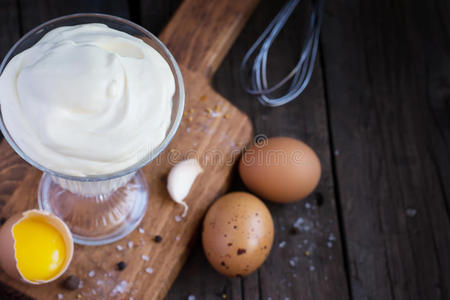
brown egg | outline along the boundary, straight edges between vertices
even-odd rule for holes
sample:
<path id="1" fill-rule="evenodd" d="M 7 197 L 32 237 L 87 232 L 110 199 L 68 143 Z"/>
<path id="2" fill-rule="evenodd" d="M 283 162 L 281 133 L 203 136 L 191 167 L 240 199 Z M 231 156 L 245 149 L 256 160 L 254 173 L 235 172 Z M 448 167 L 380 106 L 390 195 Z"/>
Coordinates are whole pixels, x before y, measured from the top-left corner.
<path id="1" fill-rule="evenodd" d="M 268 209 L 264 203 L 256 197 L 250 194 L 242 192 L 235 192 L 223 196 L 216 201 L 210 208 L 207 213 L 203 223 L 202 241 L 204 250 L 208 260 L 215 269 L 222 274 L 230 277 L 237 276 L 245 276 L 256 270 L 265 260 L 269 254 L 272 246 L 274 235 L 274 227 L 272 217 Z"/>
<path id="2" fill-rule="evenodd" d="M 74 249 L 72 236 L 68 228 L 62 220 L 55 216 L 47 212 L 34 209 L 14 215 L 5 222 L 0 229 L 0 265 L 6 274 L 15 279 L 19 279 L 30 284 L 41 284 L 53 281 L 62 275 L 67 269 L 71 261 Z M 43 267 L 53 268 L 53 266 L 41 261 L 30 261 L 36 256 L 32 253 L 47 253 L 50 250 L 53 257 L 48 259 L 49 261 L 58 259 L 59 267 L 46 271 Z M 48 271 L 48 276 L 40 278 L 34 278 L 34 275 L 44 273 Z M 20 235 L 16 236 L 15 229 L 21 223 Z M 30 235 L 26 236 L 27 232 L 31 227 L 40 229 L 31 230 Z M 48 241 L 53 238 L 52 243 L 38 244 L 42 241 Z M 62 247 L 62 252 L 54 253 L 60 249 L 51 247 Z M 65 253 L 60 259 L 56 257 L 61 253 Z M 29 222 L 26 228 L 23 227 L 24 222 Z M 56 240 L 53 234 L 60 234 Z M 31 245 L 29 241 L 34 241 Z M 36 257 L 42 257 L 41 254 Z M 31 262 L 32 265 L 26 265 Z"/>
<path id="3" fill-rule="evenodd" d="M 307 145 L 301 141 L 287 137 L 274 137 L 253 145 L 246 150 L 241 159 L 239 166 L 239 172 L 242 179 L 246 186 L 253 192 L 264 199 L 275 202 L 286 203 L 298 201 L 308 196 L 316 187 L 319 181 L 321 174 L 321 164 L 315 152 Z"/>

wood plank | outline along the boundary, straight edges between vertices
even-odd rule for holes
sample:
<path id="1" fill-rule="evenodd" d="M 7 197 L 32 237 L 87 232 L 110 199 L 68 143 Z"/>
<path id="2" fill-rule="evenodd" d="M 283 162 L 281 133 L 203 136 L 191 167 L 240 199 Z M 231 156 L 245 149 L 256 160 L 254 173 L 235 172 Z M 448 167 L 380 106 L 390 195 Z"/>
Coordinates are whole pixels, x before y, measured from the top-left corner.
<path id="1" fill-rule="evenodd" d="M 20 23 L 17 10 L 17 5 L 15 0 L 6 0 L 2 2 L 2 9 L 0 9 L 0 58 L 3 59 L 6 54 L 13 45 L 15 41 L 19 40 L 20 34 Z"/>
<path id="2" fill-rule="evenodd" d="M 181 3 L 181 0 L 168 0 L 164 1 L 156 0 L 141 0 L 139 1 L 131 1 L 130 5 L 131 19 L 136 22 L 140 24 L 154 34 L 159 34 L 162 30 L 167 24 L 169 20 L 173 15 Z"/>
<path id="3" fill-rule="evenodd" d="M 325 102 L 320 64 L 316 65 L 312 80 L 304 95 L 290 104 L 276 108 L 262 107 L 255 98 L 248 96 L 240 87 L 238 77 L 240 62 L 246 51 L 256 39 L 283 3 L 283 1 L 261 1 L 261 2 L 217 72 L 213 80 L 216 90 L 249 115 L 255 127 L 255 132 L 269 136 L 288 135 L 304 140 L 317 151 L 323 166 L 323 176 L 317 191 L 323 198 L 323 203 L 318 206 L 316 194 L 299 203 L 287 205 L 268 204 L 275 221 L 276 232 L 274 248 L 267 261 L 259 271 L 242 280 L 236 279 L 228 280 L 214 271 L 205 260 L 200 241 L 169 293 L 168 299 L 184 299 L 190 293 L 200 299 L 218 299 L 217 295 L 223 291 L 227 294 L 228 299 L 265 300 L 270 298 L 279 299 L 348 299 L 346 276 L 343 260 L 334 193 L 334 187 L 330 156 Z M 296 11 L 279 37 L 271 53 L 270 77 L 280 78 L 296 63 L 302 41 L 299 37 L 299 32 L 305 19 L 307 11 L 301 5 Z M 288 233 L 292 225 L 298 218 L 302 218 L 309 224 L 313 224 L 313 228 L 294 235 Z M 239 178 L 239 175 L 235 172 L 232 190 L 246 190 Z M 335 241 L 329 241 L 330 233 L 337 237 Z M 287 242 L 283 248 L 279 247 L 282 241 Z M 289 265 L 291 258 L 296 266 Z M 310 251 L 310 256 L 305 256 L 305 251 Z M 310 271 L 310 266 L 314 266 L 314 270 Z M 327 245 L 331 242 L 331 248 Z"/>
<path id="4" fill-rule="evenodd" d="M 357 1 L 327 1 L 322 38 L 324 68 L 327 81 L 328 101 L 343 218 L 350 266 L 352 294 L 357 299 L 450 299 L 450 212 L 449 208 L 450 178 L 449 144 L 450 130 L 449 121 L 450 69 L 450 28 L 447 16 L 450 12 L 448 1 Z"/>
<path id="5" fill-rule="evenodd" d="M 10 0 L 2 2 L 2 9 L 0 9 L 0 57 L 2 60 L 9 50 L 19 38 L 21 33 L 21 28 L 18 11 L 17 10 L 17 4 L 15 0 Z M 23 170 L 18 170 L 21 168 L 16 168 L 7 164 L 8 158 L 6 158 L 4 153 L 0 152 L 0 168 L 3 169 L 9 168 L 11 176 L 7 180 L 0 182 L 0 191 L 7 191 L 5 196 L 5 193 L 0 192 L 0 209 L 1 209 L 10 193 L 10 191 L 14 190 L 24 175 Z M 2 141 L 3 137 L 0 131 L 0 141 Z"/>
<path id="6" fill-rule="evenodd" d="M 29 286 L 11 280 L 1 273 L 0 280 L 38 299 L 56 298 L 59 292 L 68 297 L 76 297 L 78 292 L 83 299 L 130 297 L 137 299 L 162 299 L 185 261 L 192 238 L 196 232 L 206 209 L 212 201 L 225 191 L 230 177 L 231 165 L 224 163 L 231 160 L 251 138 L 252 128 L 248 118 L 240 111 L 212 89 L 209 80 L 202 75 L 219 64 L 222 57 L 211 52 L 216 50 L 216 46 L 212 47 L 202 39 L 202 27 L 196 25 L 197 15 L 180 11 L 181 19 L 176 17 L 171 22 L 173 28 L 178 28 L 176 34 L 169 31 L 164 38 L 172 44 L 176 59 L 182 49 L 173 38 L 182 30 L 191 31 L 188 27 L 181 27 L 173 23 L 187 21 L 196 29 L 197 51 L 204 52 L 208 62 L 198 59 L 196 63 L 189 62 L 189 69 L 181 66 L 186 88 L 186 109 L 189 113 L 183 120 L 179 130 L 168 148 L 158 159 L 143 169 L 149 182 L 151 193 L 149 208 L 141 226 L 145 231 L 145 235 L 135 231 L 125 239 L 117 243 L 101 247 L 89 247 L 77 246 L 75 256 L 68 273 L 75 274 L 83 280 L 84 288 L 77 292 L 68 292 L 61 289 L 58 281 L 41 287 Z M 174 160 L 169 158 L 172 148 L 181 154 L 175 160 L 180 160 L 189 153 L 196 152 L 205 169 L 190 194 L 190 208 L 188 217 L 178 224 L 174 218 L 181 213 L 182 207 L 169 200 L 165 185 L 165 178 Z M 20 185 L 14 188 L 6 187 L 0 194 L 8 196 L 0 213 L 1 216 L 8 216 L 27 207 L 36 206 L 36 193 L 40 172 L 32 168 L 16 157 L 6 143 L 1 143 L 0 153 L 4 153 L 4 157 L 10 157 L 5 168 L 0 170 L 0 183 L 11 177 L 9 166 L 25 165 L 25 174 Z M 230 12 L 243 11 L 238 15 L 218 12 L 221 18 L 201 19 L 213 28 L 218 28 L 215 34 L 209 30 L 203 35 L 213 45 L 221 45 L 227 48 L 234 38 L 255 4 L 253 0 L 238 2 L 224 1 L 224 8 L 231 8 Z M 45 3 L 37 8 L 34 2 L 30 9 L 24 1 L 24 23 L 27 15 L 31 16 L 33 10 L 43 16 L 56 15 L 54 7 Z M 183 9 L 193 12 L 193 7 L 210 11 L 214 3 L 210 2 L 207 7 L 199 6 L 200 0 L 188 0 Z M 115 271 L 115 264 L 121 260 L 127 261 L 128 267 L 122 272 Z M 123 294 L 115 293 L 113 288 L 123 281 L 127 283 Z M 42 21 L 39 17 L 34 17 L 25 28 L 30 29 Z M 211 153 L 221 153 L 223 161 L 216 163 L 212 161 Z M 153 242 L 151 237 L 156 234 L 163 234 L 163 242 L 158 244 Z M 216 24 L 222 22 L 235 25 L 225 30 Z M 220 111 L 213 115 L 206 111 L 213 108 L 220 105 Z M 150 275 L 145 272 L 145 267 L 152 267 L 155 272 Z M 148 255 L 152 259 L 147 263 L 141 259 L 142 255 Z M 87 275 L 92 269 L 96 274 L 93 279 Z M 117 244 L 123 246 L 126 250 L 116 251 Z M 130 250 L 126 245 L 129 241 L 134 243 Z M 198 45 L 209 45 L 205 49 Z M 204 96 L 207 101 L 200 101 Z"/>
<path id="7" fill-rule="evenodd" d="M 20 22 L 18 17 L 17 4 L 15 0 L 6 0 L 2 2 L 2 7 L 0 10 L 0 58 L 2 61 L 6 54 L 16 41 L 18 40 L 21 33 L 20 30 Z M 1 131 L 0 133 L 0 142 L 3 138 Z"/>
<path id="8" fill-rule="evenodd" d="M 51 19 L 65 15 L 83 12 L 87 13 L 88 12 L 105 13 L 121 17 L 128 18 L 129 16 L 128 1 L 126 0 L 109 1 L 103 0 L 83 0 L 77 1 L 73 0 L 65 1 L 52 0 L 36 1 L 18 0 L 20 5 L 23 29 L 26 32 L 32 29 L 42 23 Z"/>

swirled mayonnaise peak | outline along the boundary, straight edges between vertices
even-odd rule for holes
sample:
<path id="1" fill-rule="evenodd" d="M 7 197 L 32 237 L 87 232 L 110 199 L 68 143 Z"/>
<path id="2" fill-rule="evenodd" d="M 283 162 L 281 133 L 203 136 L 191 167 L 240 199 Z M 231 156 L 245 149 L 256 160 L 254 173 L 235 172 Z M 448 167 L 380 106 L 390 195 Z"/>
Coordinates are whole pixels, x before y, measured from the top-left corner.
<path id="1" fill-rule="evenodd" d="M 0 76 L 0 105 L 6 127 L 12 137 L 24 153 L 32 159 L 48 169 L 69 175 L 82 176 L 106 174 L 122 170 L 138 162 L 163 141 L 170 123 L 173 97 L 175 90 L 175 81 L 169 65 L 157 51 L 140 39 L 102 24 L 86 24 L 74 26 L 60 27 L 49 32 L 35 45 L 12 58 Z"/>

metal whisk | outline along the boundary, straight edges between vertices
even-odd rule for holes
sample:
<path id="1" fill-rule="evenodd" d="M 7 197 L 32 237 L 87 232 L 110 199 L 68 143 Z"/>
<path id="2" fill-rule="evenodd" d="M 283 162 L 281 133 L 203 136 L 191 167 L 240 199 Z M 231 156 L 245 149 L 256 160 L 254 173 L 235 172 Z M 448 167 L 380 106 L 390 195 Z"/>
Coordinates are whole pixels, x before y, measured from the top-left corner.
<path id="1" fill-rule="evenodd" d="M 299 61 L 287 76 L 271 87 L 268 87 L 267 76 L 267 62 L 269 49 L 300 0 L 289 0 L 280 11 L 261 35 L 246 53 L 240 67 L 240 77 L 241 85 L 248 94 L 256 95 L 259 102 L 264 105 L 274 107 L 283 105 L 295 99 L 304 91 L 310 80 L 313 69 L 318 47 L 320 29 L 322 18 L 323 0 L 315 0 L 306 37 L 301 53 Z M 251 87 L 247 86 L 248 64 L 249 60 L 257 50 L 251 69 Z M 271 95 L 290 82 L 290 84 L 285 93 L 281 96 L 277 97 Z"/>

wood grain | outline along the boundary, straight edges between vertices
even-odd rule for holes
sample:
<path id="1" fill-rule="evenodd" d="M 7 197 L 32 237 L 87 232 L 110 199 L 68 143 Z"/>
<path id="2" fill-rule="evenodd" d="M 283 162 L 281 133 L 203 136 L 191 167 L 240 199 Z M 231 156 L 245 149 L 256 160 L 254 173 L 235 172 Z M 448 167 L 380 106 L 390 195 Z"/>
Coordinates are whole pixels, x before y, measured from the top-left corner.
<path id="1" fill-rule="evenodd" d="M 327 1 L 322 40 L 330 117 L 344 227 L 347 240 L 352 292 L 354 299 L 450 299 L 450 215 L 449 204 L 450 178 L 449 115 L 450 42 L 448 15 L 450 11 L 448 1 Z"/>
<path id="2" fill-rule="evenodd" d="M 208 78 L 204 76 L 206 69 L 211 70 L 220 63 L 222 56 L 213 54 L 209 44 L 202 40 L 206 39 L 214 46 L 219 39 L 222 47 L 226 48 L 231 44 L 253 8 L 255 1 L 235 3 L 231 0 L 223 7 L 233 9 L 233 20 L 237 25 L 230 27 L 226 30 L 221 29 L 213 33 L 207 30 L 202 39 L 202 26 L 208 25 L 212 28 L 217 28 L 222 19 L 208 19 L 208 23 L 202 23 L 199 27 L 197 15 L 183 14 L 183 20 L 175 17 L 174 22 L 186 21 L 190 26 L 178 27 L 178 31 L 183 30 L 190 32 L 196 29 L 196 51 L 202 52 L 209 57 L 207 61 L 189 62 L 189 68 L 184 67 L 184 59 L 180 60 L 186 88 L 186 114 L 175 137 L 164 153 L 143 169 L 148 180 L 151 193 L 148 210 L 140 226 L 145 233 L 134 232 L 125 239 L 115 244 L 99 247 L 77 246 L 73 262 L 67 274 L 75 274 L 83 280 L 84 288 L 77 292 L 67 292 L 59 286 L 59 281 L 41 287 L 27 286 L 17 281 L 11 281 L 4 273 L 0 274 L 0 280 L 37 299 L 56 299 L 58 292 L 70 298 L 79 295 L 85 299 L 96 299 L 100 298 L 119 299 L 130 297 L 137 299 L 162 299 L 187 258 L 190 246 L 204 213 L 211 202 L 224 192 L 229 182 L 231 169 L 243 148 L 252 138 L 252 129 L 248 117 L 212 89 Z M 8 217 L 14 213 L 36 206 L 36 191 L 41 173 L 25 163 L 14 154 L 5 141 L 0 144 L 0 151 L 3 166 L 0 170 L 0 194 L 4 200 L 0 215 Z M 188 217 L 179 222 L 174 218 L 182 213 L 183 208 L 171 201 L 165 187 L 165 178 L 171 166 L 178 161 L 191 156 L 196 156 L 206 171 L 198 179 L 187 200 L 190 206 Z M 22 4 L 25 12 L 35 9 L 50 11 L 41 15 L 58 15 L 59 11 L 47 3 L 40 6 L 33 1 L 32 8 L 27 7 L 27 2 Z M 174 48 L 173 54 L 177 60 L 183 47 L 176 47 L 176 43 L 168 33 L 166 38 Z M 187 0 L 183 9 L 202 8 L 199 4 L 201 0 Z M 28 29 L 43 21 L 39 17 L 32 20 L 23 20 L 24 24 L 31 22 L 23 28 Z M 129 266 L 122 272 L 115 270 L 115 264 L 122 260 Z M 163 243 L 155 243 L 152 239 L 157 233 L 163 236 Z M 122 281 L 126 286 L 122 293 L 115 289 Z M 88 273 L 93 270 L 96 274 L 94 278 L 89 278 Z M 151 258 L 149 263 L 142 259 L 143 254 Z M 231 20 L 226 13 L 220 14 L 225 20 Z M 115 248 L 119 245 L 126 249 L 120 252 Z M 145 270 L 151 266 L 153 274 L 148 274 Z M 234 15 L 237 9 L 242 10 L 242 14 Z M 17 179 L 10 184 L 2 184 L 12 179 Z M 133 243 L 132 247 L 128 248 L 129 241 Z"/>

